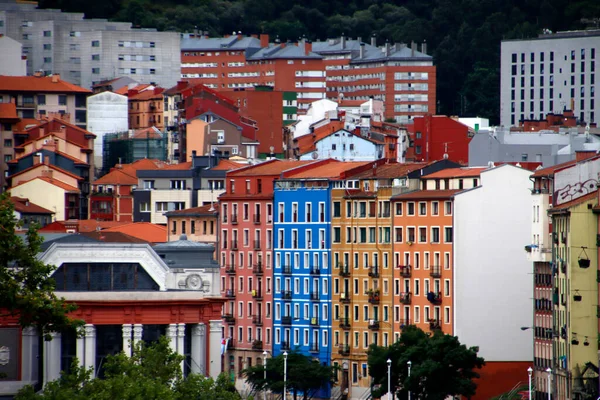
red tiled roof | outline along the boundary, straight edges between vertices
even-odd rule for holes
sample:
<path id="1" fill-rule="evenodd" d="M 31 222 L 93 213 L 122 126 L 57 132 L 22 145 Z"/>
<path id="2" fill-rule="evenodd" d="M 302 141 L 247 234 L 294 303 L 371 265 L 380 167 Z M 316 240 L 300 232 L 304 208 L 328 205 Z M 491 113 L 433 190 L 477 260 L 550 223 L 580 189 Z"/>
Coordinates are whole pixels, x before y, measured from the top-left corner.
<path id="1" fill-rule="evenodd" d="M 159 130 L 157 133 L 157 128 L 153 127 L 149 127 L 149 128 L 140 129 L 135 131 L 132 137 L 134 139 L 145 139 L 149 138 L 152 139 L 161 138 L 163 137 Z"/>
<path id="2" fill-rule="evenodd" d="M 132 236 L 126 234 L 121 232 L 112 232 L 105 230 L 98 231 L 82 232 L 80 234 L 103 242 L 112 243 L 149 243 L 142 239 Z"/>
<path id="3" fill-rule="evenodd" d="M 155 87 L 154 91 L 149 89 L 141 91 L 139 93 L 129 96 L 129 100 L 132 101 L 143 101 L 161 99 L 162 101 L 163 96 L 162 92 L 165 90 L 163 88 Z"/>
<path id="4" fill-rule="evenodd" d="M 49 76 L 45 77 L 27 76 L 0 76 L 0 92 L 21 92 L 44 93 L 92 93 L 91 91 L 65 81 L 58 79 L 57 83 L 52 81 L 54 77 Z"/>
<path id="5" fill-rule="evenodd" d="M 477 177 L 485 170 L 489 167 L 464 167 L 462 168 L 451 168 L 445 169 L 423 176 L 423 178 L 428 179 L 460 178 L 469 177 Z"/>
<path id="6" fill-rule="evenodd" d="M 16 111 L 16 105 L 13 103 L 0 103 L 0 120 L 18 120 L 19 118 Z"/>
<path id="7" fill-rule="evenodd" d="M 98 179 L 91 183 L 94 185 L 137 185 L 138 180 L 135 176 L 131 176 L 122 169 L 115 169 Z"/>
<path id="8" fill-rule="evenodd" d="M 13 196 L 10 199 L 14 206 L 15 211 L 22 213 L 33 214 L 54 214 L 54 212 L 33 203 L 29 202 L 30 199 Z"/>
<path id="9" fill-rule="evenodd" d="M 167 229 L 165 226 L 144 222 L 139 222 L 137 223 L 132 223 L 121 225 L 106 229 L 109 232 L 121 232 L 141 239 L 151 243 L 162 243 L 167 241 Z"/>
<path id="10" fill-rule="evenodd" d="M 248 166 L 232 171 L 227 174 L 228 177 L 247 176 L 262 176 L 269 175 L 278 176 L 284 171 L 315 162 L 315 161 L 282 160 L 275 159 L 254 165 Z"/>
<path id="11" fill-rule="evenodd" d="M 395 200 L 417 200 L 438 199 L 446 199 L 450 198 L 455 194 L 463 190 L 418 190 L 416 191 L 410 192 L 393 196 L 392 199 Z"/>
<path id="12" fill-rule="evenodd" d="M 221 159 L 217 165 L 210 170 L 215 170 L 215 171 L 219 170 L 223 170 L 228 171 L 233 170 L 247 166 L 245 165 L 247 164 L 243 164 L 232 161 L 225 159 Z"/>
<path id="13" fill-rule="evenodd" d="M 286 178 L 293 179 L 309 179 L 313 178 L 318 179 L 340 179 L 343 173 L 353 168 L 367 164 L 371 165 L 372 161 L 366 162 L 334 162 L 318 163 L 313 167 L 305 169 L 296 173 L 293 172 L 286 174 Z"/>
<path id="14" fill-rule="evenodd" d="M 73 186 L 67 184 L 61 181 L 51 178 L 43 176 L 41 176 L 22 182 L 18 183 L 17 185 L 13 185 L 13 189 L 14 188 L 35 180 L 41 180 L 45 182 L 49 183 L 62 189 L 66 191 L 67 192 L 79 193 L 80 191 L 79 189 Z"/>
<path id="15" fill-rule="evenodd" d="M 168 170 L 188 170 L 192 168 L 192 162 L 190 161 L 186 162 L 177 164 L 166 165 L 163 169 Z"/>
<path id="16" fill-rule="evenodd" d="M 22 118 L 18 123 L 13 126 L 13 131 L 16 132 L 25 132 L 26 130 L 31 128 L 35 126 L 38 126 L 45 122 L 36 119 L 26 118 Z"/>
<path id="17" fill-rule="evenodd" d="M 14 179 L 14 178 L 19 176 L 26 172 L 39 168 L 51 169 L 57 171 L 74 178 L 75 179 L 79 180 L 83 180 L 83 177 L 76 175 L 57 166 L 52 164 L 47 164 L 39 163 L 41 164 L 36 164 L 14 174 L 9 176 L 9 178 Z"/>
<path id="18" fill-rule="evenodd" d="M 385 179 L 392 179 L 406 176 L 410 172 L 423 168 L 430 164 L 425 162 L 415 162 L 413 163 L 393 163 L 380 165 L 375 168 L 371 168 L 353 175 L 351 175 L 353 179 L 368 179 L 372 178 Z"/>
<path id="19" fill-rule="evenodd" d="M 358 107 L 366 101 L 360 100 L 339 100 L 338 103 L 339 107 Z"/>
<path id="20" fill-rule="evenodd" d="M 598 193 L 594 191 L 576 199 L 566 202 L 549 209 L 548 212 L 550 213 L 563 211 L 574 206 L 576 206 L 584 202 L 595 199 L 598 194 Z"/>
<path id="21" fill-rule="evenodd" d="M 320 140 L 339 130 L 344 128 L 344 121 L 330 121 L 329 123 L 323 126 L 316 128 L 313 133 L 309 133 L 294 139 L 295 146 L 298 150 L 298 154 L 305 154 L 315 150 L 315 143 Z"/>
<path id="22" fill-rule="evenodd" d="M 169 217 L 184 216 L 195 215 L 193 216 L 202 215 L 208 216 L 212 215 L 216 216 L 218 213 L 218 203 L 211 205 L 204 205 L 199 207 L 195 207 L 186 209 L 171 211 L 164 214 Z"/>
<path id="23" fill-rule="evenodd" d="M 556 165 L 540 169 L 535 171 L 532 175 L 532 177 L 538 177 L 549 176 L 554 175 L 555 172 L 560 169 L 574 165 L 577 163 L 577 160 L 572 160 L 570 161 L 564 162 Z"/>
<path id="24" fill-rule="evenodd" d="M 114 93 L 120 94 L 123 95 L 128 95 L 130 88 L 126 85 L 114 91 Z M 136 90 L 139 92 L 147 90 L 151 85 L 149 84 L 140 84 L 130 89 L 132 90 Z"/>
<path id="25" fill-rule="evenodd" d="M 98 229 L 102 230 L 121 225 L 129 224 L 129 222 L 113 221 L 103 221 L 91 220 L 77 220 L 77 226 L 78 232 L 88 232 L 97 231 Z"/>

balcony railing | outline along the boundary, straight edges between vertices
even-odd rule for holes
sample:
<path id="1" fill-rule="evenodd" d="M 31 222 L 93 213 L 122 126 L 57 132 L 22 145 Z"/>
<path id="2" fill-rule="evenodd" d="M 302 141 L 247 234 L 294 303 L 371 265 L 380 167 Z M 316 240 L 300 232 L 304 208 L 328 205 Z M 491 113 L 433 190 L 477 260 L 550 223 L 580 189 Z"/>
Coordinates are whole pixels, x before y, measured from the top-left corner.
<path id="1" fill-rule="evenodd" d="M 349 303 L 350 301 L 350 293 L 348 292 L 342 292 L 340 295 L 340 299 L 341 303 Z"/>
<path id="2" fill-rule="evenodd" d="M 310 300 L 313 301 L 318 301 L 319 299 L 319 292 L 311 292 L 310 295 Z"/>
<path id="3" fill-rule="evenodd" d="M 264 271 L 261 263 L 257 264 L 256 263 L 253 267 L 253 273 L 258 276 L 260 276 L 264 274 Z"/>
<path id="4" fill-rule="evenodd" d="M 252 319 L 253 324 L 257 326 L 262 326 L 263 324 L 262 316 L 258 315 L 254 315 Z"/>
<path id="5" fill-rule="evenodd" d="M 319 351 L 319 347 L 318 343 L 310 343 L 309 348 L 309 352 L 314 353 L 318 353 Z"/>
<path id="6" fill-rule="evenodd" d="M 261 222 L 261 216 L 260 214 L 256 214 L 255 216 L 254 214 L 253 220 L 254 224 L 259 225 Z"/>
<path id="7" fill-rule="evenodd" d="M 379 330 L 380 326 L 380 322 L 377 320 L 370 320 L 369 323 L 368 328 L 371 330 Z"/>
<path id="8" fill-rule="evenodd" d="M 368 294 L 368 302 L 372 304 L 379 304 L 380 302 L 380 293 L 376 291 L 375 292 L 369 293 Z"/>
<path id="9" fill-rule="evenodd" d="M 253 299 L 257 300 L 261 300 L 263 299 L 263 295 L 261 290 L 252 290 L 252 295 Z"/>
<path id="10" fill-rule="evenodd" d="M 316 317 L 312 317 L 310 320 L 310 325 L 313 326 L 318 326 L 319 324 L 319 319 Z"/>
<path id="11" fill-rule="evenodd" d="M 231 240 L 230 244 L 230 248 L 233 250 L 238 250 L 238 241 L 236 240 Z"/>
<path id="12" fill-rule="evenodd" d="M 254 240 L 254 249 L 256 250 L 260 250 L 261 248 L 261 241 L 259 240 Z"/>
<path id="13" fill-rule="evenodd" d="M 369 271 L 368 276 L 375 278 L 378 278 L 380 274 L 379 275 L 379 270 L 378 266 L 373 266 L 369 268 Z"/>
<path id="14" fill-rule="evenodd" d="M 290 345 L 289 341 L 282 341 L 281 344 L 281 350 L 290 350 Z"/>
<path id="15" fill-rule="evenodd" d="M 290 316 L 282 316 L 281 320 L 281 324 L 284 325 L 291 325 L 292 323 L 292 317 Z"/>
<path id="16" fill-rule="evenodd" d="M 226 274 L 236 275 L 236 266 L 234 265 L 226 265 L 225 270 Z"/>
<path id="17" fill-rule="evenodd" d="M 400 271 L 400 275 L 401 277 L 410 278 L 411 276 L 411 266 L 409 265 L 402 265 L 400 266 L 399 267 Z"/>
<path id="18" fill-rule="evenodd" d="M 350 322 L 350 318 L 341 318 L 339 323 L 339 327 L 343 329 L 349 329 L 351 326 Z"/>
<path id="19" fill-rule="evenodd" d="M 320 269 L 317 267 L 311 267 L 310 271 L 310 275 L 320 275 Z"/>
<path id="20" fill-rule="evenodd" d="M 431 292 L 427 293 L 427 300 L 433 304 L 441 304 L 442 300 L 442 296 L 441 292 Z"/>
<path id="21" fill-rule="evenodd" d="M 400 328 L 403 329 L 407 327 L 409 325 L 411 325 L 411 323 L 410 319 L 400 319 L 399 324 Z"/>
<path id="22" fill-rule="evenodd" d="M 233 314 L 225 314 L 223 317 L 224 321 L 229 324 L 235 324 L 235 318 Z"/>
<path id="23" fill-rule="evenodd" d="M 285 275 L 291 275 L 292 273 L 292 267 L 289 265 L 284 265 L 282 268 L 282 273 Z"/>
<path id="24" fill-rule="evenodd" d="M 291 300 L 292 298 L 292 292 L 291 290 L 281 291 L 283 301 L 284 300 Z"/>
<path id="25" fill-rule="evenodd" d="M 339 275 L 343 277 L 349 277 L 350 275 L 350 270 L 348 266 L 347 265 L 343 265 L 339 267 Z"/>
<path id="26" fill-rule="evenodd" d="M 263 348 L 263 342 L 260 340 L 254 340 L 252 343 L 252 349 L 257 350 L 262 350 Z"/>
<path id="27" fill-rule="evenodd" d="M 345 356 L 349 356 L 350 354 L 350 346 L 348 345 L 339 345 L 339 349 L 338 351 L 340 355 Z"/>
<path id="28" fill-rule="evenodd" d="M 400 302 L 401 304 L 410 305 L 412 296 L 411 297 L 411 292 L 404 292 L 400 293 Z"/>
<path id="29" fill-rule="evenodd" d="M 235 290 L 231 289 L 227 289 L 226 292 L 226 297 L 229 298 L 234 298 L 236 297 Z"/>
<path id="30" fill-rule="evenodd" d="M 231 217 L 231 224 L 236 225 L 238 224 L 238 221 L 237 214 L 232 214 Z"/>
<path id="31" fill-rule="evenodd" d="M 430 272 L 430 276 L 433 278 L 441 278 L 441 267 L 439 266 L 432 266 Z"/>
<path id="32" fill-rule="evenodd" d="M 431 319 L 428 321 L 431 330 L 441 329 L 441 324 L 439 319 Z"/>

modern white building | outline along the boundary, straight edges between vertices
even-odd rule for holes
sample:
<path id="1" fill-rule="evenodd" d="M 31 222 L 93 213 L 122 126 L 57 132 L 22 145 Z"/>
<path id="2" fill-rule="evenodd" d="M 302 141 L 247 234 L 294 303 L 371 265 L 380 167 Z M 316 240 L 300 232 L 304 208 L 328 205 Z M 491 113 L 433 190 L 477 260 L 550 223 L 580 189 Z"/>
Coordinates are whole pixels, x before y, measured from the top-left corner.
<path id="1" fill-rule="evenodd" d="M 572 110 L 580 122 L 590 123 L 597 122 L 600 118 L 600 104 L 596 101 L 597 55 L 600 51 L 600 30 L 585 30 L 587 31 L 546 32 L 533 39 L 519 40 L 506 40 L 501 42 L 501 77 L 500 112 L 501 124 L 505 126 L 516 126 L 523 120 L 544 119 L 547 113 L 561 113 L 565 109 Z"/>
<path id="2" fill-rule="evenodd" d="M 23 51 L 21 43 L 7 36 L 0 34 L 0 52 L 3 60 L 0 64 L 0 76 L 25 76 L 27 71 L 26 68 L 27 63 L 26 58 L 23 54 Z"/>
<path id="3" fill-rule="evenodd" d="M 128 131 L 128 97 L 123 95 L 107 91 L 87 97 L 87 129 L 96 135 L 94 146 L 95 167 L 102 170 L 103 144 L 103 138 L 105 134 L 124 132 Z"/>
<path id="4" fill-rule="evenodd" d="M 305 114 L 298 116 L 298 121 L 289 126 L 293 134 L 293 139 L 310 133 L 310 126 L 317 122 L 328 118 L 328 116 L 335 114 L 337 118 L 337 110 L 338 104 L 332 100 L 322 99 L 311 103 Z"/>
<path id="5" fill-rule="evenodd" d="M 60 74 L 62 78 L 74 84 L 90 89 L 93 84 L 120 76 L 129 76 L 142 83 L 155 83 L 165 87 L 173 87 L 180 75 L 180 41 L 179 34 L 175 32 L 159 32 L 154 29 L 133 29 L 131 23 L 119 22 L 112 22 L 102 19 L 85 19 L 82 13 L 64 13 L 59 10 L 39 10 L 34 3 L 0 2 L 0 33 L 20 42 L 23 47 L 23 53 L 27 55 L 27 73 L 32 74 L 36 71 L 42 71 L 46 74 Z"/>
<path id="6" fill-rule="evenodd" d="M 489 370 L 492 363 L 497 364 L 493 369 L 500 375 L 507 370 L 522 368 L 523 376 L 527 379 L 526 370 L 533 360 L 533 346 L 530 334 L 525 333 L 519 328 L 532 326 L 533 304 L 533 278 L 530 265 L 523 253 L 524 244 L 530 243 L 532 211 L 530 171 L 507 164 L 480 172 L 480 186 L 457 193 L 454 198 L 454 292 L 454 333 L 466 346 L 479 346 L 479 353 L 485 360 Z"/>

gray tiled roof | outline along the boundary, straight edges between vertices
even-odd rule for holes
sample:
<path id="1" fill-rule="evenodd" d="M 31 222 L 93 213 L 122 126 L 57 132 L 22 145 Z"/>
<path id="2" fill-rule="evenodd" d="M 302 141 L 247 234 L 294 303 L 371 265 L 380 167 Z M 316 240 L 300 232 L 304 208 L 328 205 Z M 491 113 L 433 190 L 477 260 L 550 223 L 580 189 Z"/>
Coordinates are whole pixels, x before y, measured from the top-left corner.
<path id="1" fill-rule="evenodd" d="M 233 36 L 225 38 L 191 38 L 184 36 L 181 40 L 180 45 L 182 51 L 208 51 L 231 50 L 243 50 L 245 51 L 253 49 L 260 49 L 260 40 L 253 37 L 243 37 L 239 40 L 237 36 Z"/>
<path id="2" fill-rule="evenodd" d="M 255 61 L 267 59 L 320 59 L 323 57 L 313 52 L 309 52 L 309 55 L 305 54 L 304 48 L 293 44 L 284 44 L 283 46 L 279 44 L 271 44 L 267 47 L 261 49 L 248 58 L 249 61 Z"/>

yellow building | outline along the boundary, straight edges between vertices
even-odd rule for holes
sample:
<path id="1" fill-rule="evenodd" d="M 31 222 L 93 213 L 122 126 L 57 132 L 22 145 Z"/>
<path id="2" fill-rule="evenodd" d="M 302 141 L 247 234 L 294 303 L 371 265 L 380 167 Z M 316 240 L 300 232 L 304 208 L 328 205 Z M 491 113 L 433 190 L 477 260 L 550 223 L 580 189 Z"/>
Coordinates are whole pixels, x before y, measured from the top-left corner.
<path id="1" fill-rule="evenodd" d="M 597 275 L 598 271 L 597 250 L 598 217 L 594 213 L 594 207 L 598 202 L 595 192 L 571 201 L 558 205 L 548 211 L 552 221 L 553 273 L 553 348 L 554 360 L 552 370 L 552 392 L 557 399 L 577 399 L 584 390 L 584 386 L 591 384 L 586 378 L 594 378 L 598 375 L 588 368 L 590 362 L 595 368 L 598 364 L 598 319 L 597 315 L 598 301 L 598 290 Z M 547 382 L 542 377 L 535 385 L 541 391 L 547 392 Z"/>

